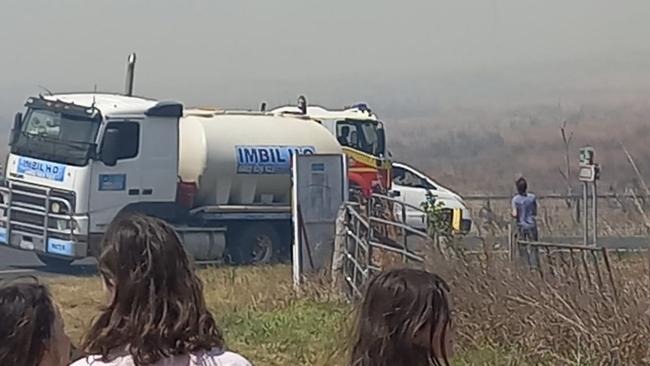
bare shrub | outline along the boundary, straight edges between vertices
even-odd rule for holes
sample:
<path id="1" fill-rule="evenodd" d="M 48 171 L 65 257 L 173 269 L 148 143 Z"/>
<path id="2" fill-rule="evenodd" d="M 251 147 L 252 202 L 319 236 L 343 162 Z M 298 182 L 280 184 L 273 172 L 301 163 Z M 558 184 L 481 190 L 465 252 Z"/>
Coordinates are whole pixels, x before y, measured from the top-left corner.
<path id="1" fill-rule="evenodd" d="M 614 264 L 618 291 L 618 300 L 609 294 L 593 289 L 581 292 L 575 282 L 556 281 L 552 284 L 541 279 L 537 273 L 513 267 L 503 259 L 487 261 L 475 258 L 427 263 L 433 270 L 444 275 L 453 287 L 456 326 L 461 349 L 475 349 L 485 347 L 502 350 L 518 355 L 522 361 L 530 364 L 569 365 L 650 365 L 650 317 L 648 312 L 649 292 L 645 280 L 645 263 L 641 260 L 625 259 Z"/>

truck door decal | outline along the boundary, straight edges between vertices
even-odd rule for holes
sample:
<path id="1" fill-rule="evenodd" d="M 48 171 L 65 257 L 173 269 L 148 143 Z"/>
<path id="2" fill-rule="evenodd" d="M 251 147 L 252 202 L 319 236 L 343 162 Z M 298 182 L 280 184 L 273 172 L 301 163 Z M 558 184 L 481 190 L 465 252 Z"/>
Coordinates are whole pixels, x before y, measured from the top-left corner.
<path id="1" fill-rule="evenodd" d="M 316 149 L 312 146 L 244 146 L 240 145 L 235 147 L 237 159 L 237 174 L 277 174 L 288 175 L 291 171 L 291 165 L 292 155 L 296 154 L 301 155 L 313 155 Z"/>
<path id="2" fill-rule="evenodd" d="M 17 172 L 19 174 L 29 175 L 55 181 L 61 182 L 64 180 L 66 167 L 65 165 L 40 160 L 21 157 L 18 161 Z"/>

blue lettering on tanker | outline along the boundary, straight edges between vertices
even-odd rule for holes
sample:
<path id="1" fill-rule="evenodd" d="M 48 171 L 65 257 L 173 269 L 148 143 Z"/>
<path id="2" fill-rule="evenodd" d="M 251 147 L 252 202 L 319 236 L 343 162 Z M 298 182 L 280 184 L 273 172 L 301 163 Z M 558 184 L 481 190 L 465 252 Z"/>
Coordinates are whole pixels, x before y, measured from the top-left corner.
<path id="1" fill-rule="evenodd" d="M 237 173 L 242 174 L 283 174 L 288 175 L 291 171 L 291 162 L 293 154 L 302 155 L 311 155 L 315 153 L 316 149 L 312 146 L 236 146 L 237 164 Z"/>
<path id="2" fill-rule="evenodd" d="M 61 182 L 63 181 L 66 168 L 66 165 L 54 163 L 33 159 L 25 158 L 22 157 L 18 159 L 17 174 L 24 174 Z"/>

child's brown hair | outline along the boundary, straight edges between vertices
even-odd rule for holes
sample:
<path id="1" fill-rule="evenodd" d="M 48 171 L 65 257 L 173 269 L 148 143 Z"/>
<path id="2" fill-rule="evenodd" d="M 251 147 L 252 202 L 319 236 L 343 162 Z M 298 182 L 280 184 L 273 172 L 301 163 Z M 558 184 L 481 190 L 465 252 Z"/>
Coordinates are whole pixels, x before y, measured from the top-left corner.
<path id="1" fill-rule="evenodd" d="M 134 214 L 111 225 L 104 238 L 98 267 L 102 277 L 112 294 L 112 299 L 94 322 L 84 341 L 84 351 L 89 354 L 101 355 L 106 362 L 110 359 L 110 352 L 127 350 L 136 365 L 148 365 L 170 356 L 186 354 L 197 351 L 223 347 L 223 337 L 205 303 L 200 280 L 196 275 L 177 234 L 172 227 L 158 219 Z"/>
<path id="2" fill-rule="evenodd" d="M 56 311 L 48 289 L 34 278 L 29 280 L 25 278 L 6 283 L 0 286 L 0 365 L 29 366 L 38 366 L 45 353 L 47 345 L 53 334 Z"/>
<path id="3" fill-rule="evenodd" d="M 421 270 L 403 268 L 385 271 L 373 278 L 368 285 L 365 296 L 359 310 L 357 325 L 351 360 L 351 366 L 391 366 L 406 365 L 411 366 L 448 365 L 447 345 L 451 320 L 448 296 L 449 288 L 445 281 L 438 275 Z"/>

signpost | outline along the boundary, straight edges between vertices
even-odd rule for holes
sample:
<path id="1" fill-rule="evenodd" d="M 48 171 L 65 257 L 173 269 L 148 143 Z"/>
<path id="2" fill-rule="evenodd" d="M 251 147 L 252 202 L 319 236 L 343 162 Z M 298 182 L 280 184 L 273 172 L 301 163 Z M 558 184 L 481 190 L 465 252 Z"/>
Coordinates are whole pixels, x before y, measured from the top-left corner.
<path id="1" fill-rule="evenodd" d="M 591 146 L 587 146 L 580 149 L 579 160 L 579 173 L 578 178 L 583 184 L 584 216 L 584 238 L 583 236 L 584 245 L 589 245 L 589 207 L 588 203 L 589 199 L 589 186 L 592 185 L 592 245 L 596 246 L 597 244 L 598 233 L 597 229 L 597 182 L 600 178 L 600 166 L 595 163 L 594 156 L 595 158 L 594 150 Z"/>

